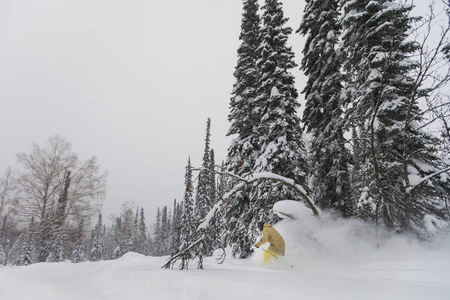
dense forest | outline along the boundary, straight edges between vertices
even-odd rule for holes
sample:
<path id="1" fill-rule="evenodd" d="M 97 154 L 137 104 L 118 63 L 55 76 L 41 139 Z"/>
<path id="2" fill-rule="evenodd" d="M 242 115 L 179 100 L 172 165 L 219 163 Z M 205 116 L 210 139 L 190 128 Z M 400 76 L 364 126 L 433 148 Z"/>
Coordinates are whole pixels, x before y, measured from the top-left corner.
<path id="1" fill-rule="evenodd" d="M 206 132 L 202 165 L 194 168 L 187 154 L 184 199 L 151 213 L 150 223 L 141 208 L 126 202 L 110 228 L 102 223 L 101 204 L 106 196 L 106 174 L 101 173 L 95 157 L 81 162 L 63 137 L 51 137 L 47 146 L 34 145 L 30 154 L 18 154 L 20 172 L 8 169 L 0 183 L 0 264 L 26 265 L 37 262 L 70 260 L 76 262 L 117 258 L 130 251 L 156 256 L 171 255 L 169 265 L 180 258 L 184 267 L 191 258 L 206 256 L 212 255 L 215 250 L 231 247 L 234 256 L 247 259 L 253 252 L 253 245 L 259 233 L 256 224 L 261 221 L 277 223 L 279 217 L 271 211 L 275 202 L 288 199 L 301 202 L 319 217 L 325 211 L 333 218 L 358 218 L 378 228 L 382 239 L 399 233 L 420 241 L 432 240 L 435 236 L 448 233 L 450 226 L 449 193 L 450 98 L 448 93 L 450 49 L 448 34 L 450 27 L 450 5 L 448 0 L 434 2 L 419 16 L 410 1 L 386 0 L 307 0 L 299 27 L 294 31 L 288 27 L 281 0 L 244 0 L 234 85 L 230 103 L 228 135 L 233 138 L 226 157 L 218 164 L 210 145 L 211 119 L 206 120 Z M 288 40 L 293 33 L 305 36 L 301 61 L 297 64 Z M 301 91 L 297 91 L 292 71 L 299 67 L 308 79 Z M 302 117 L 298 113 L 300 106 L 299 93 L 304 96 Z"/>

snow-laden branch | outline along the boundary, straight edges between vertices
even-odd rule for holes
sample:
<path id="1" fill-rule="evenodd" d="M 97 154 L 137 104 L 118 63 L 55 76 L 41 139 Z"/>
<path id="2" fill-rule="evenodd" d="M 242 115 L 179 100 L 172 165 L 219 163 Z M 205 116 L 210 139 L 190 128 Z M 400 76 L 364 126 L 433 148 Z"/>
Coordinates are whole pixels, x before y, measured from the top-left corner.
<path id="1" fill-rule="evenodd" d="M 409 194 L 410 194 L 412 190 L 419 186 L 423 183 L 430 179 L 431 178 L 438 175 L 443 173 L 448 172 L 450 171 L 450 167 L 446 167 L 448 168 L 443 169 L 431 174 L 424 177 L 415 184 L 414 185 L 407 188 L 406 189 L 406 193 Z"/>
<path id="2" fill-rule="evenodd" d="M 304 201 L 307 205 L 313 212 L 315 216 L 319 216 L 319 211 L 315 206 L 312 201 L 308 196 L 305 190 L 302 186 L 298 184 L 292 179 L 272 173 L 268 172 L 255 173 L 245 178 L 232 173 L 221 171 L 213 171 L 217 174 L 230 176 L 242 182 L 232 188 L 229 192 L 222 196 L 220 200 L 216 203 L 206 216 L 204 221 L 198 226 L 197 230 L 204 229 L 208 227 L 210 221 L 222 204 L 226 203 L 227 199 L 241 189 L 247 184 L 250 184 L 254 182 L 265 180 L 280 183 L 291 188 L 292 189 L 303 198 Z M 192 170 L 197 171 L 203 172 L 204 171 L 211 172 L 211 170 L 203 168 Z"/>

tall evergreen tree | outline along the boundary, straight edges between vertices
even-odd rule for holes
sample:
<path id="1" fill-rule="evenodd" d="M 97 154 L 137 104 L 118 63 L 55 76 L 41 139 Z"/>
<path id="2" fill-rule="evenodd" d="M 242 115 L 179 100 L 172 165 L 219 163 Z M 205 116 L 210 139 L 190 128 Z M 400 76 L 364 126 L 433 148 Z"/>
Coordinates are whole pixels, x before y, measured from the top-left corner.
<path id="1" fill-rule="evenodd" d="M 244 142 L 242 149 L 251 153 L 251 158 L 234 165 L 239 175 L 244 175 L 253 172 L 270 172 L 290 178 L 306 187 L 305 182 L 306 169 L 304 158 L 304 145 L 302 141 L 302 130 L 300 126 L 300 118 L 296 115 L 299 104 L 297 100 L 298 94 L 294 84 L 294 76 L 288 71 L 296 66 L 291 48 L 287 46 L 288 35 L 293 31 L 286 26 L 287 20 L 284 16 L 281 2 L 274 0 L 266 0 L 263 9 L 262 19 L 263 23 L 255 42 L 256 48 L 252 48 L 250 55 L 253 59 L 257 71 L 253 73 L 257 83 L 251 87 L 252 94 L 251 111 L 257 122 L 251 124 L 246 130 L 251 139 Z M 262 220 L 273 221 L 274 216 L 270 212 L 275 202 L 282 199 L 298 199 L 297 195 L 282 185 L 273 186 L 268 182 L 262 181 L 235 195 L 236 200 L 230 199 L 227 217 L 233 220 L 229 225 L 229 231 L 233 233 L 231 239 L 234 255 L 244 258 L 251 254 L 253 240 L 257 237 L 256 223 Z M 229 157 L 240 153 L 229 151 Z M 258 146 L 254 147 L 253 140 Z M 239 138 L 236 142 L 242 143 Z M 246 20 L 244 15 L 243 25 Z"/>
<path id="2" fill-rule="evenodd" d="M 148 251 L 149 252 L 147 241 L 148 243 L 147 236 L 147 229 L 145 221 L 145 217 L 144 210 L 142 207 L 140 212 L 139 227 L 139 240 L 140 244 L 139 249 L 139 253 L 146 255 L 148 255 Z"/>
<path id="3" fill-rule="evenodd" d="M 165 255 L 169 254 L 169 242 L 170 228 L 169 224 L 170 222 L 170 218 L 167 206 L 164 206 L 161 213 L 161 233 L 160 237 L 161 249 L 161 255 Z"/>
<path id="4" fill-rule="evenodd" d="M 103 256 L 104 246 L 103 228 L 102 221 L 102 216 L 103 215 L 99 214 L 98 221 L 95 227 L 94 232 L 94 236 L 92 249 L 91 254 L 91 258 L 93 261 L 97 261 L 101 260 Z"/>
<path id="5" fill-rule="evenodd" d="M 196 197 L 195 206 L 195 216 L 200 223 L 205 217 L 211 207 L 211 183 L 210 164 L 211 166 L 210 157 L 210 133 L 211 121 L 208 117 L 207 122 L 204 153 L 203 157 L 202 166 L 202 170 L 198 177 L 198 181 Z"/>
<path id="6" fill-rule="evenodd" d="M 221 166 L 220 171 L 222 172 L 220 173 L 218 181 L 217 192 L 218 196 L 223 196 L 229 189 L 229 176 L 224 172 L 226 172 L 226 168 L 225 163 L 223 160 Z"/>
<path id="7" fill-rule="evenodd" d="M 134 234 L 135 226 L 135 215 L 133 211 L 133 203 L 126 202 L 128 203 L 123 204 L 122 208 L 121 217 L 122 222 L 121 231 L 121 235 L 122 255 L 130 251 L 133 251 Z"/>
<path id="8" fill-rule="evenodd" d="M 169 249 L 171 254 L 172 253 L 177 253 L 180 247 L 180 241 L 181 219 L 181 213 L 180 206 L 175 199 L 174 201 L 173 212 L 171 227 L 171 244 Z"/>
<path id="9" fill-rule="evenodd" d="M 302 141 L 302 130 L 300 126 L 300 120 L 296 113 L 300 105 L 297 100 L 298 94 L 294 84 L 295 80 L 289 70 L 296 67 L 292 50 L 287 44 L 288 37 L 293 30 L 285 24 L 289 21 L 284 16 L 281 2 L 276 0 L 266 0 L 263 8 L 263 26 L 260 32 L 261 44 L 257 51 L 260 58 L 257 65 L 261 72 L 261 76 L 258 85 L 256 102 L 257 108 L 260 112 L 260 122 L 257 129 L 262 145 L 261 152 L 257 160 L 254 171 L 260 172 L 269 171 L 296 180 L 297 183 L 304 184 L 306 171 L 303 167 L 304 163 L 303 157 L 304 151 L 304 145 Z"/>
<path id="10" fill-rule="evenodd" d="M 116 217 L 115 223 L 112 229 L 112 250 L 111 257 L 114 259 L 121 257 L 122 255 L 126 253 L 126 245 L 124 245 L 123 230 L 123 225 L 122 218 L 120 217 Z"/>
<path id="11" fill-rule="evenodd" d="M 258 59 L 259 35 L 261 20 L 258 14 L 259 6 L 257 0 L 243 0 L 243 9 L 240 38 L 241 44 L 237 51 L 238 57 L 237 65 L 234 73 L 235 81 L 230 102 L 230 112 L 228 119 L 231 124 L 227 135 L 237 135 L 233 140 L 228 150 L 226 165 L 229 171 L 239 175 L 248 174 L 253 166 L 260 148 L 259 143 L 259 137 L 256 130 L 259 123 L 259 115 L 254 102 L 257 95 L 257 89 L 260 75 L 259 70 L 256 65 Z"/>
<path id="12" fill-rule="evenodd" d="M 74 246 L 72 252 L 71 256 L 71 260 L 73 263 L 77 263 L 86 261 L 86 242 L 84 234 L 85 225 L 84 222 L 84 217 L 81 217 L 78 228 L 76 233 Z"/>
<path id="13" fill-rule="evenodd" d="M 340 33 L 338 0 L 306 0 L 306 5 L 302 22 L 298 31 L 307 37 L 304 47 L 301 68 L 309 79 L 303 91 L 306 101 L 303 120 L 308 132 L 312 134 L 310 167 L 312 172 L 313 199 L 322 209 L 331 208 L 336 208 L 345 216 L 351 216 L 353 212 L 353 206 L 350 195 L 348 164 L 350 154 L 345 145 L 343 122 L 343 104 L 341 98 L 342 87 L 341 60 L 337 54 L 336 47 L 339 39 Z"/>
<path id="14" fill-rule="evenodd" d="M 430 184 L 424 184 L 414 189 L 410 181 L 416 178 L 424 178 L 442 167 L 443 163 L 431 150 L 437 141 L 418 129 L 422 116 L 416 97 L 411 95 L 418 92 L 414 79 L 409 75 L 418 65 L 410 59 L 418 45 L 413 41 L 408 40 L 408 34 L 415 19 L 410 16 L 411 7 L 392 0 L 366 1 L 344 1 L 344 15 L 343 52 L 347 55 L 344 66 L 347 72 L 348 89 L 352 102 L 352 108 L 349 112 L 349 119 L 367 132 L 361 132 L 360 136 L 367 137 L 368 149 L 366 164 L 361 170 L 369 179 L 365 188 L 367 197 L 374 199 L 375 204 L 373 214 L 376 221 L 381 220 L 387 227 L 399 232 L 412 230 L 418 237 L 426 236 L 426 219 L 445 220 L 445 209 L 436 196 L 445 192 L 447 182 L 438 176 L 429 177 Z"/>
<path id="15" fill-rule="evenodd" d="M 180 250 L 183 250 L 190 246 L 192 239 L 191 240 L 192 235 L 195 230 L 194 217 L 194 203 L 193 194 L 194 194 L 192 174 L 192 168 L 190 158 L 188 158 L 188 163 L 186 167 L 185 178 L 184 184 L 186 188 L 185 189 L 182 208 L 181 224 L 180 241 Z"/>
<path id="16" fill-rule="evenodd" d="M 231 124 L 227 135 L 237 135 L 232 141 L 227 153 L 226 166 L 228 171 L 243 177 L 250 174 L 253 169 L 260 150 L 260 143 L 257 129 L 260 119 L 260 113 L 255 102 L 260 75 L 260 71 L 257 66 L 259 55 L 257 50 L 260 44 L 260 34 L 261 20 L 258 13 L 259 5 L 257 0 L 244 0 L 241 27 L 240 39 L 241 43 L 238 49 L 238 59 L 234 74 L 235 81 L 230 102 L 230 112 L 228 119 Z M 249 190 L 234 195 L 227 200 L 226 212 L 222 214 L 230 221 L 226 224 L 227 231 L 232 233 L 226 243 L 230 243 L 233 247 L 233 255 L 242 258 L 248 257 L 251 253 L 251 244 L 247 237 L 247 232 L 251 219 L 249 212 Z M 231 186 L 236 183 L 231 180 Z"/>
<path id="17" fill-rule="evenodd" d="M 159 206 L 158 208 L 156 218 L 156 222 L 154 228 L 154 236 L 153 251 L 153 255 L 156 256 L 162 256 L 163 254 L 163 235 L 162 230 L 163 232 L 161 221 L 161 214 Z"/>
<path id="18" fill-rule="evenodd" d="M 20 251 L 19 256 L 15 264 L 19 266 L 26 266 L 32 264 L 34 261 L 35 246 L 34 231 L 34 217 L 32 217 L 28 228 L 26 232 L 25 233 L 25 237 L 22 243 L 22 245 Z"/>
<path id="19" fill-rule="evenodd" d="M 49 255 L 51 251 L 53 242 L 52 237 L 54 236 L 53 233 L 52 219 L 49 213 L 45 213 L 41 219 L 39 226 L 38 233 L 37 252 L 37 262 L 46 262 Z"/>
<path id="20" fill-rule="evenodd" d="M 112 259 L 114 258 L 113 254 L 115 249 L 115 244 L 114 229 L 116 225 L 114 220 L 113 225 L 112 223 L 111 228 L 107 228 L 106 225 L 103 225 L 104 249 L 103 259 L 108 260 Z"/>
<path id="21" fill-rule="evenodd" d="M 209 168 L 210 172 L 210 194 L 211 206 L 216 202 L 217 198 L 217 190 L 216 183 L 215 164 L 215 160 L 214 151 L 212 148 L 210 151 L 210 164 Z"/>
<path id="22" fill-rule="evenodd" d="M 135 252 L 139 252 L 139 242 L 140 244 L 139 237 L 139 207 L 137 207 L 136 210 L 135 216 L 133 221 L 132 236 L 132 248 L 131 250 Z"/>
<path id="23" fill-rule="evenodd" d="M 284 15 L 281 2 L 277 0 L 266 0 L 263 8 L 263 26 L 260 32 L 261 45 L 258 49 L 260 60 L 256 63 L 261 73 L 255 102 L 260 113 L 260 122 L 257 129 L 262 147 L 254 168 L 253 172 L 271 172 L 294 180 L 306 188 L 306 166 L 304 158 L 305 148 L 302 139 L 302 129 L 300 125 L 300 118 L 296 115 L 299 104 L 297 100 L 298 94 L 294 84 L 295 80 L 289 70 L 296 67 L 292 50 L 287 44 L 288 37 L 293 30 L 286 25 L 288 19 Z M 284 186 L 273 186 L 267 182 L 259 182 L 258 187 L 258 193 L 256 197 L 252 197 L 250 205 L 253 212 L 252 228 L 256 228 L 256 222 L 267 218 L 269 212 L 276 201 L 284 199 L 299 199 L 297 195 Z M 258 234 L 254 230 L 253 235 Z"/>

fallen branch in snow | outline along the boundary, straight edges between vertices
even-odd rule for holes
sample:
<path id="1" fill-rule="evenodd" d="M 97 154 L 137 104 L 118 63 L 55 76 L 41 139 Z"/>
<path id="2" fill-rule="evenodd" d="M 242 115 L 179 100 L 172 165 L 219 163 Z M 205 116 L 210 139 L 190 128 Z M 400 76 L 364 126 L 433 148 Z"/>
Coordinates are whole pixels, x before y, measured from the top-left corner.
<path id="1" fill-rule="evenodd" d="M 167 262 L 162 267 L 162 268 L 167 269 L 173 269 L 174 264 L 179 260 L 181 260 L 180 264 L 179 269 L 183 270 L 184 269 L 188 269 L 188 265 L 189 261 L 191 258 L 191 250 L 199 246 L 203 243 L 205 239 L 203 235 L 202 237 L 198 239 L 187 248 L 168 258 Z M 198 268 L 203 269 L 202 258 L 200 254 Z"/>

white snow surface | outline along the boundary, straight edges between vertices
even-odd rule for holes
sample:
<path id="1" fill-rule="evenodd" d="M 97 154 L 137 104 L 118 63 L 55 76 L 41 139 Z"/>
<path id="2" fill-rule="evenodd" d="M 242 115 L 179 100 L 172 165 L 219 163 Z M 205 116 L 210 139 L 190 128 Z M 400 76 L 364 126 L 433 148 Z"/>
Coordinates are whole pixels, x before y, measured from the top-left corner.
<path id="1" fill-rule="evenodd" d="M 302 202 L 291 200 L 283 200 L 275 203 L 273 207 L 273 212 L 278 215 L 281 219 L 290 218 L 296 220 L 303 218 L 308 218 L 313 215 L 312 210 L 304 205 Z"/>
<path id="2" fill-rule="evenodd" d="M 273 88 L 272 86 L 270 97 L 272 97 L 279 96 L 280 94 L 280 93 L 277 87 L 275 85 Z"/>
<path id="3" fill-rule="evenodd" d="M 338 300 L 377 300 L 439 300 L 450 299 L 450 241 L 448 237 L 437 240 L 431 244 L 418 244 L 396 236 L 384 241 L 375 239 L 375 229 L 357 220 L 344 220 L 322 213 L 320 218 L 313 216 L 310 210 L 290 201 L 282 201 L 273 208 L 296 214 L 297 220 L 285 219 L 274 225 L 286 241 L 286 256 L 267 266 L 263 265 L 263 251 L 258 248 L 250 259 L 242 260 L 232 258 L 229 252 L 223 264 L 218 264 L 214 256 L 204 259 L 204 270 L 196 269 L 196 260 L 189 263 L 189 270 L 166 270 L 161 268 L 168 257 L 148 257 L 135 253 L 129 253 L 116 260 L 75 264 L 71 263 L 39 263 L 24 267 L 0 267 L 0 300 L 125 300 L 171 299 L 194 300 L 200 299 L 229 300 L 273 299 Z"/>

